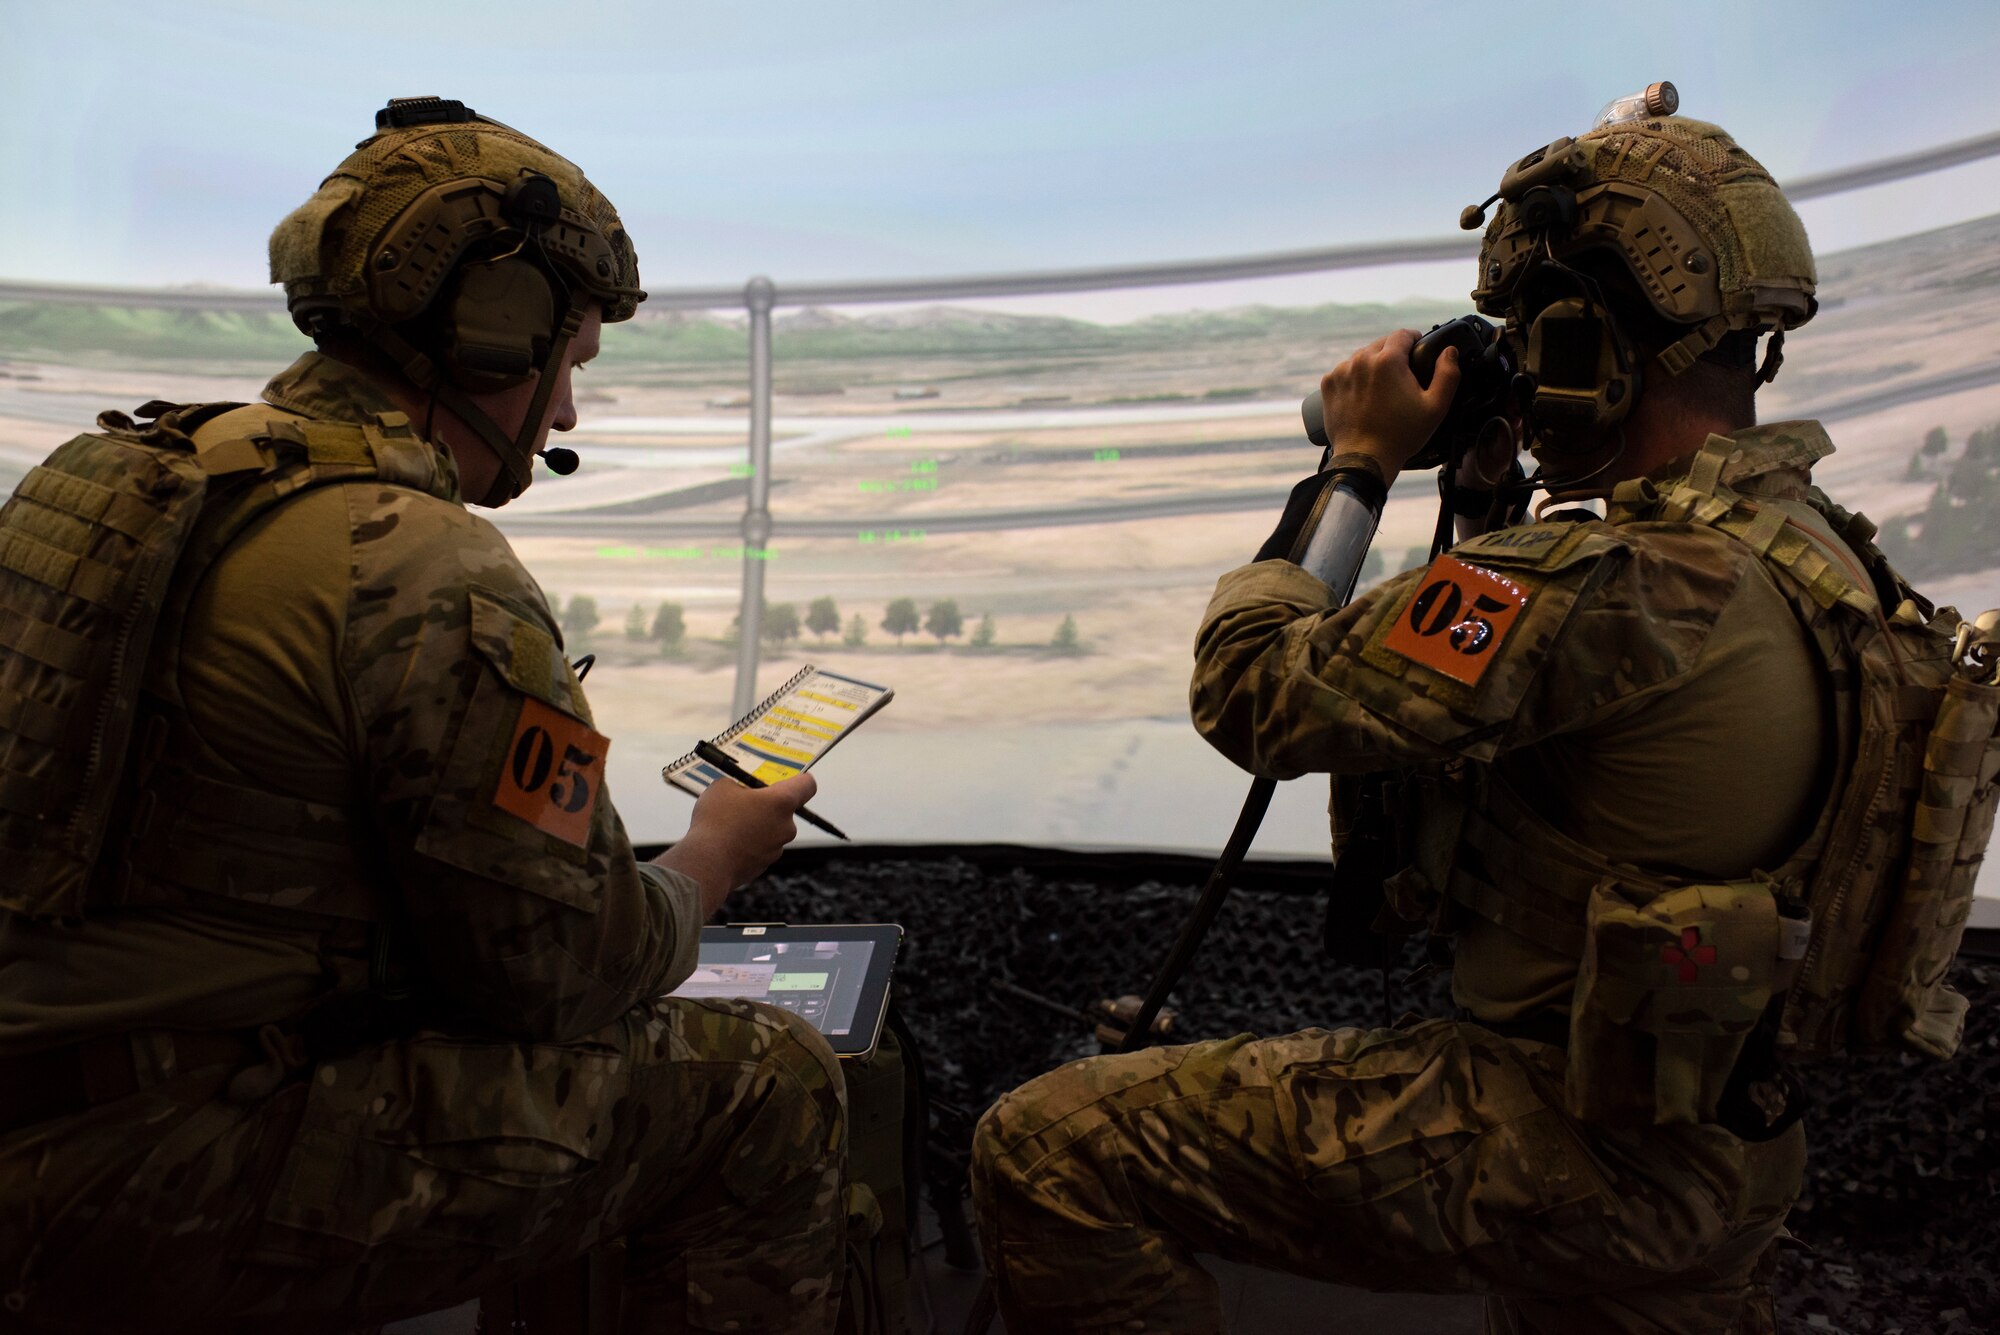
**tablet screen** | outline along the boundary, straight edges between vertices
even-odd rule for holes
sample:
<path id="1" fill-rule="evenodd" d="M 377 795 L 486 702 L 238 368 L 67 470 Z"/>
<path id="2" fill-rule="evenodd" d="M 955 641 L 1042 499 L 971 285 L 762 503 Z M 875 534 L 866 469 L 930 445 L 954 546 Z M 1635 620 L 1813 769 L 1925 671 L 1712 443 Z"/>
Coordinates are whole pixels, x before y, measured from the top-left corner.
<path id="1" fill-rule="evenodd" d="M 813 1025 L 844 1056 L 874 1049 L 899 929 L 809 926 L 704 928 L 696 970 L 670 995 L 687 998 L 734 998 L 755 1000 L 793 1011 Z"/>

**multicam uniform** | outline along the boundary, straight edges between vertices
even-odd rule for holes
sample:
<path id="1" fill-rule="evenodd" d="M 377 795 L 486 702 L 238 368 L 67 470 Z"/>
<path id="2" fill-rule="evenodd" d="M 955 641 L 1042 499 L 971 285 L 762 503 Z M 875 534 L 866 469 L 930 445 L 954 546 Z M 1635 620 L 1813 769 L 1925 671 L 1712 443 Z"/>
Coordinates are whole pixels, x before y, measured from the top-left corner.
<path id="1" fill-rule="evenodd" d="M 1419 767 L 1434 776 L 1419 824 L 1418 870 L 1391 882 L 1398 896 L 1441 899 L 1456 938 L 1454 991 L 1466 1019 L 1205 1043 L 1081 1061 L 1006 1095 L 980 1126 L 974 1178 L 987 1254 L 1012 1329 L 1205 1332 L 1220 1329 L 1214 1284 L 1193 1260 L 1200 1251 L 1373 1289 L 1485 1292 L 1491 1331 L 1629 1332 L 1764 1331 L 1773 1323 L 1764 1277 L 1801 1178 L 1805 1145 L 1798 1125 L 1753 1144 L 1704 1116 L 1665 1126 L 1576 1117 L 1566 1018 L 1583 958 L 1591 888 L 1610 869 L 1710 883 L 1779 867 L 1813 824 L 1832 747 L 1821 658 L 1769 557 L 1714 527 L 1614 503 L 1609 520 L 1521 525 L 1465 542 L 1426 572 L 1407 572 L 1339 610 L 1321 582 L 1287 562 L 1263 561 L 1223 576 L 1199 634 L 1192 700 L 1196 726 L 1237 763 L 1270 776 Z M 1623 496 L 1725 489 L 1804 529 L 1809 466 L 1832 448 L 1816 423 L 1748 428 Z M 1726 943 L 1691 941 L 1664 969 L 1665 986 L 1707 987 L 1719 971 L 1748 979 Z M 1841 540 L 1819 526 L 1816 568 L 1861 570 Z M 1661 1088 L 1662 1104 L 1700 1091 Z"/>
<path id="2" fill-rule="evenodd" d="M 830 1328 L 842 1242 L 842 1082 L 824 1040 L 784 1011 L 745 1003 L 657 1000 L 692 969 L 701 917 L 697 887 L 683 875 L 637 861 L 602 782 L 604 750 L 539 590 L 494 527 L 463 509 L 452 464 L 357 373 L 312 353 L 270 384 L 268 402 L 212 415 L 192 433 L 197 456 L 215 479 L 252 478 L 223 508 L 249 518 L 195 580 L 183 564 L 160 635 L 179 649 L 148 667 L 136 800 L 105 854 L 124 871 L 115 907 L 66 923 L 0 913 L 0 1172 L 0 1330 L 213 1330 L 231 1318 L 283 1315 L 289 1329 L 344 1328 L 451 1303 L 617 1237 L 629 1243 L 626 1319 L 632 1329 L 806 1331 Z M 53 472 L 22 487 L 54 502 L 89 490 Z M 17 497 L 21 525 L 57 523 Z"/>

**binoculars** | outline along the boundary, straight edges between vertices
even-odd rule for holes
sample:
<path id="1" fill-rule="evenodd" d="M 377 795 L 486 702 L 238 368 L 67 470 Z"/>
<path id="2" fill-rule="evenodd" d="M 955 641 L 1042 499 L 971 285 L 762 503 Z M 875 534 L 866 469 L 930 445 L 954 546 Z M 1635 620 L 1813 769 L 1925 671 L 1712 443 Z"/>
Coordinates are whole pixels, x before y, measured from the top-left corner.
<path id="1" fill-rule="evenodd" d="M 1503 410 L 1516 392 L 1515 378 L 1520 369 L 1517 353 L 1500 328 L 1473 313 L 1434 326 L 1415 343 L 1409 361 L 1419 385 L 1428 388 L 1441 354 L 1448 348 L 1457 348 L 1461 378 L 1448 412 L 1428 442 L 1403 466 L 1407 469 L 1428 469 L 1454 462 L 1473 442 L 1483 424 Z M 1334 448 L 1325 428 L 1321 395 L 1317 387 L 1303 398 L 1301 408 L 1307 439 L 1330 454 Z"/>

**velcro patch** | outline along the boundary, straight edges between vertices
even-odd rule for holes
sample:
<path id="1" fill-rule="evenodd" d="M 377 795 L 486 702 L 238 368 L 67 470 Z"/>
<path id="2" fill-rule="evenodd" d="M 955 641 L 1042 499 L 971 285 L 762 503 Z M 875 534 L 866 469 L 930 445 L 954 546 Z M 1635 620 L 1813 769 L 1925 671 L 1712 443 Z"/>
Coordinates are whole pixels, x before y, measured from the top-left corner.
<path id="1" fill-rule="evenodd" d="M 514 736 L 507 749 L 492 805 L 571 845 L 586 846 L 596 803 L 601 791 L 609 740 L 583 723 L 533 698 L 523 698 Z"/>
<path id="2" fill-rule="evenodd" d="M 1527 602 L 1527 588 L 1492 571 L 1441 554 L 1418 581 L 1416 593 L 1381 643 L 1387 650 L 1469 686 L 1479 682 Z"/>

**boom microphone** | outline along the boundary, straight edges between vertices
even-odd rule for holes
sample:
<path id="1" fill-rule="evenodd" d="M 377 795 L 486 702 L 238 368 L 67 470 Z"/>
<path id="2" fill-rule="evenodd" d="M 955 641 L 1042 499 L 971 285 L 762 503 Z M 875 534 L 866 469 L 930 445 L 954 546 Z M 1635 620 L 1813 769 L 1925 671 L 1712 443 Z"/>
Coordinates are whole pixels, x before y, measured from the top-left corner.
<path id="1" fill-rule="evenodd" d="M 575 451 L 565 447 L 549 447 L 537 452 L 551 471 L 559 475 L 568 475 L 574 473 L 580 465 L 579 457 Z"/>

